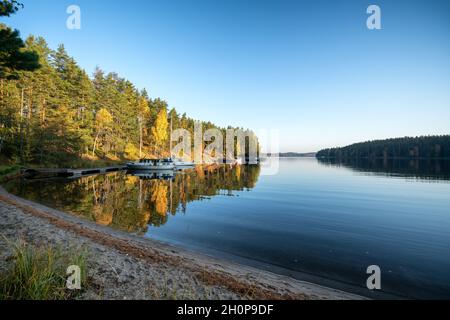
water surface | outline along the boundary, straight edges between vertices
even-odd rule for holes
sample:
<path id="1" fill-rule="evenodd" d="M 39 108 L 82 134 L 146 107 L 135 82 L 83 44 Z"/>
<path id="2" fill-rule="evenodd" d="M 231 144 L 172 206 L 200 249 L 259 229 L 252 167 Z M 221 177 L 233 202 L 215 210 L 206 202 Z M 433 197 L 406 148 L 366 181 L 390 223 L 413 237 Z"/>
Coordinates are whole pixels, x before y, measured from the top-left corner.
<path id="1" fill-rule="evenodd" d="M 199 167 L 176 174 L 174 178 L 139 177 L 121 172 L 75 179 L 27 180 L 12 182 L 6 186 L 12 193 L 74 214 L 108 226 L 162 241 L 232 259 L 276 272 L 373 297 L 450 298 L 450 166 L 447 160 L 418 161 L 361 161 L 350 163 L 337 163 L 305 159 L 281 159 L 279 174 L 271 176 L 261 175 L 259 166 L 241 166 Z M 379 265 L 382 272 L 382 291 L 372 292 L 365 287 L 367 277 L 366 268 L 370 265 Z"/>

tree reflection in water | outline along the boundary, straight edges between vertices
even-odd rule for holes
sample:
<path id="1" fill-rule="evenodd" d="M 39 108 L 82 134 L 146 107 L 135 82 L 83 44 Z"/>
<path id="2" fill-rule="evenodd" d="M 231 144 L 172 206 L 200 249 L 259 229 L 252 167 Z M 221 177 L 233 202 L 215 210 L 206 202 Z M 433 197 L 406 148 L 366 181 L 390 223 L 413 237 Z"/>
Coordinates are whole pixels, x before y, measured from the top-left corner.
<path id="1" fill-rule="evenodd" d="M 94 221 L 99 224 L 139 234 L 145 233 L 149 225 L 158 226 L 164 225 L 168 220 L 168 216 L 186 212 L 188 202 L 198 201 L 218 195 L 232 196 L 234 191 L 250 190 L 255 186 L 260 173 L 260 165 L 231 166 L 227 165 L 202 165 L 173 174 L 169 173 L 159 173 L 139 172 L 133 173 L 117 172 L 105 175 L 89 176 L 76 179 L 24 180 L 13 182 L 6 186 L 11 193 Z"/>
<path id="2" fill-rule="evenodd" d="M 450 159 L 444 158 L 415 159 L 401 158 L 377 158 L 373 159 L 365 158 L 354 158 L 342 160 L 338 160 L 331 158 L 319 158 L 318 161 L 322 164 L 327 166 L 346 167 L 358 172 L 372 175 L 393 176 L 426 180 L 433 182 L 441 180 L 450 180 Z"/>

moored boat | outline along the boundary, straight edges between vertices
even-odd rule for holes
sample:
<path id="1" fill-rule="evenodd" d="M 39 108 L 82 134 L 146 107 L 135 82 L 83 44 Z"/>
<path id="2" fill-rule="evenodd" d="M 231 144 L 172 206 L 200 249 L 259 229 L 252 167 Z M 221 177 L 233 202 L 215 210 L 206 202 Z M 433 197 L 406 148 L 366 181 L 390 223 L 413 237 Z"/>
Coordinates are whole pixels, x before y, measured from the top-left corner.
<path id="1" fill-rule="evenodd" d="M 183 161 L 182 159 L 172 158 L 172 160 L 174 163 L 175 167 L 180 168 L 187 167 L 191 167 L 195 165 L 194 162 L 190 161 Z"/>
<path id="2" fill-rule="evenodd" d="M 171 158 L 166 158 L 164 159 L 142 159 L 137 162 L 129 162 L 126 164 L 128 169 L 135 170 L 173 170 L 175 167 L 175 165 Z"/>

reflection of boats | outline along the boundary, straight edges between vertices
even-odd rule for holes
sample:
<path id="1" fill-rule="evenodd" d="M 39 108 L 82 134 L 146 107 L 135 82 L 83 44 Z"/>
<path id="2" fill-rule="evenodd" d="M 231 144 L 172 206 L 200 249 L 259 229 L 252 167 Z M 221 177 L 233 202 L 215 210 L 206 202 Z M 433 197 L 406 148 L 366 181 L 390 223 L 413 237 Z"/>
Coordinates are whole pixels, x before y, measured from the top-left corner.
<path id="1" fill-rule="evenodd" d="M 166 159 L 142 159 L 137 162 L 129 162 L 127 163 L 127 167 L 128 169 L 137 170 L 171 170 L 175 168 L 175 165 L 172 159 L 168 158 L 164 158 Z"/>
<path id="2" fill-rule="evenodd" d="M 163 180 L 169 180 L 173 179 L 175 175 L 173 170 L 169 169 L 170 170 L 131 170 L 127 171 L 127 174 L 132 174 L 130 175 L 136 176 L 143 180 L 150 180 L 154 179 Z"/>

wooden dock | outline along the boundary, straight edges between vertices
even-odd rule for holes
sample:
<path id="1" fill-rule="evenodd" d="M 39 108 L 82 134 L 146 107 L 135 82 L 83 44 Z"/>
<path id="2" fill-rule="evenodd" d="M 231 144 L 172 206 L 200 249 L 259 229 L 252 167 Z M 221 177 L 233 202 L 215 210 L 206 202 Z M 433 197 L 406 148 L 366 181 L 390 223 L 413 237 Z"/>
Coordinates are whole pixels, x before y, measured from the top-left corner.
<path id="1" fill-rule="evenodd" d="M 40 178 L 63 177 L 79 177 L 89 175 L 98 174 L 102 174 L 119 171 L 126 170 L 126 166 L 111 166 L 113 167 L 89 168 L 78 169 L 58 168 L 53 168 L 31 169 L 23 169 L 22 173 L 25 177 L 34 178 Z"/>

